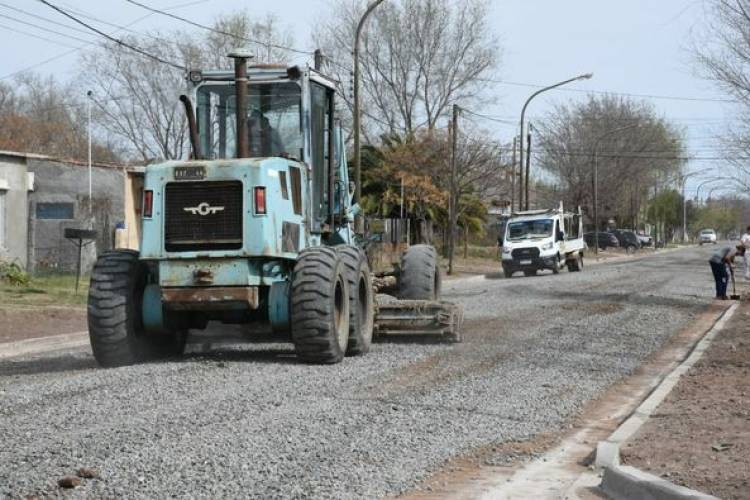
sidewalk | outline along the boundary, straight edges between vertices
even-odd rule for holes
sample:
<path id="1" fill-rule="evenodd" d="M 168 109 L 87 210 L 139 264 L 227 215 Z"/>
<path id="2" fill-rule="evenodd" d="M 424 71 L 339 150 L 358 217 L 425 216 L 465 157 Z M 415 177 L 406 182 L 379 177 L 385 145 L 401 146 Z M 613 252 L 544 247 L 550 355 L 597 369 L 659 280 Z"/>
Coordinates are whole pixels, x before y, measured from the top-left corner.
<path id="1" fill-rule="evenodd" d="M 750 303 L 742 303 L 736 313 L 713 341 L 701 359 L 691 368 L 638 432 L 621 450 L 621 459 L 625 463 L 676 484 L 725 499 L 750 498 Z"/>

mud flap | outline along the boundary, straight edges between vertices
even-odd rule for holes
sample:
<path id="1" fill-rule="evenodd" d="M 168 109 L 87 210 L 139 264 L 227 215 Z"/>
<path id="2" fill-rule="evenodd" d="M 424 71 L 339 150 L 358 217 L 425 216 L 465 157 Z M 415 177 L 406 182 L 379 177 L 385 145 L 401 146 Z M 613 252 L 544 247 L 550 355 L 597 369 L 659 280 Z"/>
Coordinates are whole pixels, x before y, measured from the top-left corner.
<path id="1" fill-rule="evenodd" d="M 389 296 L 377 295 L 374 331 L 375 336 L 380 338 L 400 335 L 405 336 L 420 335 L 431 336 L 447 342 L 462 342 L 461 326 L 463 321 L 463 309 L 460 305 L 448 302 L 439 301 L 399 300 Z"/>

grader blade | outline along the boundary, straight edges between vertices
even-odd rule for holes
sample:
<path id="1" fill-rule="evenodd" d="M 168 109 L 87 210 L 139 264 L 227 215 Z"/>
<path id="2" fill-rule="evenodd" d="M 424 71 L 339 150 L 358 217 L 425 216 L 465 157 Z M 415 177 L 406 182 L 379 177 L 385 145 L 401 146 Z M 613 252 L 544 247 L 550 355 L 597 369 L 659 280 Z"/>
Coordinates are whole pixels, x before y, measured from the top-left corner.
<path id="1" fill-rule="evenodd" d="M 379 295 L 377 300 L 374 333 L 378 337 L 423 335 L 431 336 L 447 342 L 462 342 L 462 335 L 460 330 L 463 319 L 463 307 L 449 302 L 437 301 L 405 300 L 397 300 L 390 297 L 384 299 Z"/>

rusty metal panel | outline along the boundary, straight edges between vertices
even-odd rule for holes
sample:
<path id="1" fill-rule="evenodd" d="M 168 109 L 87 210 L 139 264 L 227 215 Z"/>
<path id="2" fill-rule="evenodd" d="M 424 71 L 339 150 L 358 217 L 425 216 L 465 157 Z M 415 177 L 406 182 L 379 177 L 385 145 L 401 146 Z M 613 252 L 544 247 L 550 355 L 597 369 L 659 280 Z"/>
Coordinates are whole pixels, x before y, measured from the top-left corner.
<path id="1" fill-rule="evenodd" d="M 162 288 L 162 301 L 167 308 L 179 310 L 222 310 L 236 308 L 255 310 L 259 305 L 259 287 L 181 287 L 179 288 Z"/>

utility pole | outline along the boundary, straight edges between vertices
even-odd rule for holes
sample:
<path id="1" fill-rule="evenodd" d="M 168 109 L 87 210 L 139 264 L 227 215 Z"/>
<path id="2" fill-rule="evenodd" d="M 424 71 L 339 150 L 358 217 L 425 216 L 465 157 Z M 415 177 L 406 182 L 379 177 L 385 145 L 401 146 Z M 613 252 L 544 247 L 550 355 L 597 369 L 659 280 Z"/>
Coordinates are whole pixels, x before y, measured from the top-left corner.
<path id="1" fill-rule="evenodd" d="M 511 197 L 510 212 L 512 213 L 514 209 L 515 199 L 516 175 L 516 157 L 517 137 L 514 136 L 513 141 L 512 151 L 511 168 Z"/>
<path id="2" fill-rule="evenodd" d="M 91 104 L 93 92 L 90 89 L 87 93 L 87 106 L 88 124 L 87 128 L 88 134 L 88 193 L 89 217 L 92 217 L 93 213 L 92 184 L 92 115 Z"/>
<path id="3" fill-rule="evenodd" d="M 458 118 L 460 110 L 459 106 L 454 104 L 452 110 L 451 139 L 452 143 L 451 152 L 451 162 L 449 204 L 449 254 L 448 273 L 450 276 L 453 272 L 453 262 L 455 246 L 455 232 L 457 219 L 456 174 L 457 167 L 456 162 L 457 139 L 459 131 L 458 128 Z"/>
<path id="4" fill-rule="evenodd" d="M 533 130 L 533 126 L 529 124 L 527 135 L 526 169 L 524 183 L 525 181 L 524 192 L 524 210 L 529 210 L 529 180 L 530 170 L 531 148 L 531 131 Z"/>

